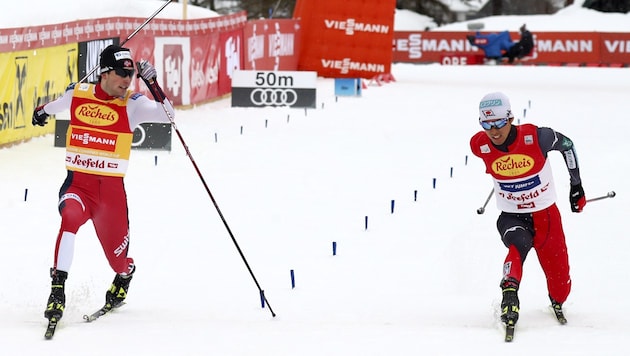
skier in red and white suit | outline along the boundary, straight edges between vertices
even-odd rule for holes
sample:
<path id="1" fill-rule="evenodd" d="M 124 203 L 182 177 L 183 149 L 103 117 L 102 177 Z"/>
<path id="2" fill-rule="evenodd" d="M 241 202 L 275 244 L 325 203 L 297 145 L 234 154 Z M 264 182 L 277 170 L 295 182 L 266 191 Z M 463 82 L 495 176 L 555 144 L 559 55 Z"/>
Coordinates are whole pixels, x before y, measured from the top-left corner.
<path id="1" fill-rule="evenodd" d="M 503 277 L 500 284 L 503 296 L 501 317 L 503 322 L 515 324 L 518 319 L 519 303 L 517 292 L 522 276 L 523 262 L 532 247 L 536 250 L 540 264 L 546 276 L 548 292 L 553 308 L 560 312 L 570 292 L 571 286 L 568 256 L 560 213 L 555 203 L 556 194 L 550 162 L 546 157 L 551 150 L 561 151 L 570 176 L 570 203 L 573 212 L 581 212 L 586 202 L 581 183 L 577 158 L 573 143 L 569 138 L 551 128 L 539 127 L 531 124 L 513 125 L 514 118 L 508 97 L 501 93 L 489 93 L 481 99 L 479 109 L 479 121 L 483 129 L 472 137 L 470 143 L 472 152 L 483 160 L 486 167 L 486 173 L 492 176 L 494 183 L 494 195 L 501 213 L 497 221 L 497 227 L 508 253 L 503 265 Z"/>
<path id="2" fill-rule="evenodd" d="M 73 260 L 75 237 L 80 227 L 91 219 L 107 260 L 116 274 L 113 284 L 106 294 L 106 303 L 113 307 L 120 305 L 125 298 L 135 267 L 133 259 L 127 255 L 130 239 L 127 200 L 123 179 L 128 166 L 134 129 L 143 122 L 154 122 L 169 123 L 174 116 L 174 110 L 168 99 L 164 100 L 164 105 L 128 89 L 135 73 L 134 63 L 129 49 L 111 45 L 104 49 L 100 58 L 100 75 L 98 83 L 72 83 L 60 98 L 34 109 L 33 124 L 44 126 L 48 116 L 70 109 L 70 118 L 66 141 L 66 163 L 67 176 L 59 192 L 59 210 L 61 217 L 61 226 L 57 236 L 54 255 L 54 263 L 51 269 L 52 288 L 45 313 L 45 317 L 60 319 L 65 307 L 65 282 Z M 149 85 L 152 93 L 164 98 L 163 92 L 157 84 L 155 68 L 145 60 L 139 64 L 139 77 Z"/>

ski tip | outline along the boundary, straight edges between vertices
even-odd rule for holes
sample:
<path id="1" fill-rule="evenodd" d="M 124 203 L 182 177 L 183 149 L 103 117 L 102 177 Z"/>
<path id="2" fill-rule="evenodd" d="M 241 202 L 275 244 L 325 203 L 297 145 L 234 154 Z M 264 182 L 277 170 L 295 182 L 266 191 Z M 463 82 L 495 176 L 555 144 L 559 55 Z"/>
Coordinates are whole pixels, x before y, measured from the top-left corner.
<path id="1" fill-rule="evenodd" d="M 58 320 L 56 317 L 52 317 L 51 319 L 50 317 L 48 324 L 44 337 L 47 340 L 49 340 L 53 338 L 57 325 Z"/>
<path id="2" fill-rule="evenodd" d="M 505 335 L 505 342 L 512 342 L 514 338 L 515 324 L 515 322 L 511 320 L 506 324 Z"/>
<path id="3" fill-rule="evenodd" d="M 96 315 L 92 314 L 94 315 L 83 315 L 83 318 L 85 322 L 92 322 L 96 320 L 101 315 Z"/>

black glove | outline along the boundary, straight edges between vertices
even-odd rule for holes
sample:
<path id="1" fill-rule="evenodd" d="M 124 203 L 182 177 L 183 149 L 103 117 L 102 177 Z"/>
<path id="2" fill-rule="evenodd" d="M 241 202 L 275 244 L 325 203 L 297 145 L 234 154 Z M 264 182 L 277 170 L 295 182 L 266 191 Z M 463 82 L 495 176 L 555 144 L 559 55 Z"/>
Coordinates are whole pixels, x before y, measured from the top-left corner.
<path id="1" fill-rule="evenodd" d="M 578 213 L 582 211 L 584 206 L 586 205 L 586 201 L 584 191 L 581 184 L 572 185 L 570 191 L 570 203 L 572 212 L 576 212 Z"/>
<path id="2" fill-rule="evenodd" d="M 44 110 L 44 105 L 39 105 L 41 106 L 36 107 L 33 113 L 32 120 L 32 125 L 35 126 L 35 125 L 44 126 L 47 124 L 47 118 L 50 116 Z"/>

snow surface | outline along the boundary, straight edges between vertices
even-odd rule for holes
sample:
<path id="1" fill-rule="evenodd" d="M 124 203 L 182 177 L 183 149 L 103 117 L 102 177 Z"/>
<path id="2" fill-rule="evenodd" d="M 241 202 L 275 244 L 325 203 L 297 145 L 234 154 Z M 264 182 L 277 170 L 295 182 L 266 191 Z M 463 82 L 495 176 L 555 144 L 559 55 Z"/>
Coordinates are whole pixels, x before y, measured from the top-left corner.
<path id="1" fill-rule="evenodd" d="M 82 20 L 122 16 L 129 17 L 147 18 L 159 9 L 165 2 L 160 0 L 118 0 L 96 1 L 64 0 L 25 0 L 21 2 L 13 2 L 8 11 L 0 11 L 0 28 L 8 28 L 34 26 L 46 24 L 54 24 Z M 157 14 L 155 18 L 168 19 L 184 19 L 183 2 L 173 1 Z M 215 17 L 220 15 L 206 8 L 190 5 L 186 7 L 186 19 L 193 19 Z"/>
<path id="2" fill-rule="evenodd" d="M 394 23 L 394 27 L 395 31 L 413 31 L 429 29 L 434 29 L 438 26 L 431 17 L 408 10 L 404 9 L 396 9 L 395 12 Z"/>
<path id="3" fill-rule="evenodd" d="M 80 230 L 67 289 L 67 309 L 53 341 L 45 341 L 43 312 L 50 289 L 49 273 L 58 226 L 57 192 L 65 176 L 62 148 L 54 148 L 52 134 L 0 150 L 0 237 L 0 259 L 4 274 L 0 297 L 0 343 L 3 355 L 508 355 L 623 355 L 629 333 L 626 284 L 630 277 L 626 263 L 630 242 L 621 222 L 628 216 L 626 147 L 629 109 L 630 73 L 627 68 L 575 68 L 519 66 L 454 66 L 395 64 L 392 71 L 397 82 L 367 88 L 361 97 L 334 97 L 333 80 L 319 78 L 317 110 L 230 108 L 230 98 L 176 113 L 177 126 L 275 314 L 261 306 L 258 290 L 176 135 L 171 152 L 134 150 L 126 179 L 132 234 L 130 254 L 139 266 L 124 307 L 90 325 L 82 322 L 82 315 L 99 308 L 113 277 L 89 222 Z M 527 260 L 520 292 L 521 314 L 514 342 L 506 345 L 497 313 L 500 300 L 499 283 L 505 251 L 494 226 L 498 212 L 492 199 L 483 216 L 476 213 L 493 186 L 480 161 L 469 154 L 469 138 L 480 129 L 477 120 L 477 103 L 485 93 L 499 89 L 510 95 L 518 121 L 553 127 L 576 142 L 587 199 L 615 190 L 617 197 L 588 204 L 582 214 L 571 214 L 568 203 L 569 178 L 559 153 L 551 153 L 572 268 L 573 290 L 565 306 L 568 324 L 561 327 L 550 313 L 544 278 L 533 250 Z M 86 6 L 66 8 L 78 18 L 93 15 Z M 38 9 L 52 13 L 56 2 L 42 1 Z M 295 273 L 295 288 L 291 288 L 290 271 Z M 20 25 L 34 24 L 29 16 Z"/>
<path id="4" fill-rule="evenodd" d="M 483 28 L 479 31 L 513 31 L 517 32 L 522 24 L 526 24 L 529 30 L 534 33 L 538 31 L 543 32 L 552 32 L 556 31 L 565 32 L 630 32 L 630 13 L 604 13 L 582 7 L 584 0 L 576 0 L 574 5 L 566 7 L 551 15 L 514 15 L 494 16 L 445 25 L 434 29 L 436 31 L 471 31 L 467 28 L 471 22 L 476 25 L 483 24 Z"/>

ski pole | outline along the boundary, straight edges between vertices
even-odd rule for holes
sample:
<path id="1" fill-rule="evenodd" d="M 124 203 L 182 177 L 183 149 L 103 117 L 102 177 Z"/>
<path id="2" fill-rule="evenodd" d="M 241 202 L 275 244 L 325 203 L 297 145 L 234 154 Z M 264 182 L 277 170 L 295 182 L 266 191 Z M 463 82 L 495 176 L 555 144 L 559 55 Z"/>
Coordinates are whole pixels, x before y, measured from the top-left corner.
<path id="1" fill-rule="evenodd" d="M 483 206 L 477 209 L 477 214 L 483 214 L 485 211 L 485 209 L 491 198 L 494 192 L 494 188 L 492 188 L 492 189 L 484 203 Z"/>
<path id="2" fill-rule="evenodd" d="M 159 101 L 179 139 L 197 174 L 221 219 L 230 237 L 249 272 L 257 287 L 258 288 L 261 300 L 267 305 L 273 317 L 277 316 L 268 302 L 263 290 L 257 280 L 234 236 L 216 201 L 207 184 L 190 151 L 172 116 L 164 103 L 165 98 L 161 95 L 161 90 L 151 90 L 154 95 L 156 100 Z M 138 72 L 140 72 L 140 68 L 138 68 Z M 155 84 L 153 80 L 151 84 Z"/>
<path id="3" fill-rule="evenodd" d="M 605 195 L 589 199 L 586 200 L 587 203 L 605 199 L 609 198 L 613 198 L 617 195 L 616 194 L 614 191 L 610 191 Z"/>
<path id="4" fill-rule="evenodd" d="M 174 0 L 167 0 L 164 4 L 149 17 L 140 25 L 129 35 L 127 37 L 120 45 L 122 47 L 154 18 L 168 5 Z M 89 77 L 97 70 L 98 66 L 94 66 L 79 82 L 83 82 Z"/>

